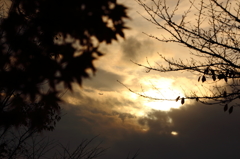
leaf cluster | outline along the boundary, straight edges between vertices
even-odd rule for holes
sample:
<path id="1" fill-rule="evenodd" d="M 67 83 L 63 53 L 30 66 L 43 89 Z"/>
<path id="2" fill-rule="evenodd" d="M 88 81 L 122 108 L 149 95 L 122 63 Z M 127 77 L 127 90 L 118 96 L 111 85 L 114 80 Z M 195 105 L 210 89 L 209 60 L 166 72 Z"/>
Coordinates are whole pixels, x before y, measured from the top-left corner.
<path id="1" fill-rule="evenodd" d="M 82 79 L 89 77 L 89 71 L 93 72 L 97 71 L 92 61 L 105 54 L 99 50 L 100 43 L 104 42 L 109 44 L 119 36 L 124 38 L 123 30 L 127 28 L 125 25 L 124 18 L 128 18 L 125 6 L 117 3 L 116 0 L 103 0 L 99 1 L 89 0 L 46 0 L 12 0 L 6 17 L 2 17 L 0 24 L 0 121 L 0 126 L 8 126 L 12 125 L 17 126 L 28 123 L 33 127 L 42 125 L 54 120 L 50 120 L 50 116 L 60 111 L 60 106 L 56 103 L 60 102 L 60 94 L 66 89 L 72 90 L 74 81 L 81 85 Z M 60 89 L 59 85 L 63 85 L 63 89 Z M 42 91 L 44 89 L 49 91 Z M 43 105 L 38 103 L 44 103 Z"/>

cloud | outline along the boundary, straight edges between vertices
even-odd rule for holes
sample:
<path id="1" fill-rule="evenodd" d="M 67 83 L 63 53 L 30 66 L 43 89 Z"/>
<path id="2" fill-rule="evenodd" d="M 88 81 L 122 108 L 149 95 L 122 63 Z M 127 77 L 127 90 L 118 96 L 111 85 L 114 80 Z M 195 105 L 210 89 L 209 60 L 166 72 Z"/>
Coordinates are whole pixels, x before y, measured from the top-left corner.
<path id="1" fill-rule="evenodd" d="M 129 60 L 138 61 L 144 58 L 145 61 L 145 58 L 143 57 L 151 56 L 154 52 L 154 43 L 150 40 L 139 40 L 131 36 L 132 37 L 127 38 L 124 42 L 121 43 L 122 57 L 125 60 Z"/>
<path id="2" fill-rule="evenodd" d="M 118 88 L 122 86 L 116 81 L 118 80 L 123 81 L 123 80 L 125 77 L 116 73 L 107 71 L 102 69 L 98 69 L 95 76 L 94 76 L 90 79 L 88 79 L 84 80 L 83 85 L 87 87 L 89 87 L 96 90 L 96 89 L 102 91 L 116 91 L 117 89 Z"/>
<path id="3" fill-rule="evenodd" d="M 155 54 L 159 51 L 170 58 L 175 57 L 181 57 L 189 52 L 183 51 L 183 47 L 175 47 L 176 45 L 161 43 L 157 41 L 139 33 L 141 31 L 157 34 L 159 30 L 155 30 L 149 29 L 152 24 L 148 23 L 143 19 L 144 22 L 136 22 L 132 25 L 138 27 L 130 30 L 126 40 L 119 45 L 114 43 L 110 46 L 103 48 L 108 54 L 99 59 L 96 75 L 89 80 L 84 80 L 82 89 L 73 94 L 66 94 L 69 103 L 64 106 L 66 114 L 58 124 L 56 130 L 52 135 L 60 140 L 77 144 L 84 138 L 90 138 L 96 135 L 100 134 L 99 141 L 103 140 L 103 146 L 110 148 L 101 159 L 110 158 L 119 159 L 126 158 L 129 151 L 132 155 L 140 148 L 140 153 L 137 159 L 177 159 L 192 159 L 213 158 L 224 159 L 229 158 L 234 159 L 240 158 L 239 150 L 240 144 L 239 110 L 234 108 L 234 112 L 230 115 L 223 112 L 223 107 L 212 105 L 208 106 L 197 103 L 193 103 L 171 111 L 166 113 L 161 111 L 153 110 L 147 113 L 146 116 L 139 117 L 131 111 L 132 109 L 142 111 L 144 108 L 138 100 L 131 100 L 128 96 L 124 97 L 123 86 L 115 81 L 118 80 L 134 89 L 141 88 L 140 79 L 145 75 L 147 79 L 155 78 L 159 80 L 161 77 L 172 78 L 183 73 L 182 72 L 175 74 L 161 74 L 159 78 L 159 72 L 151 72 L 147 74 L 143 74 L 144 70 L 128 61 L 133 60 L 137 62 L 146 64 L 146 57 L 153 57 L 149 61 L 154 64 L 156 58 Z M 189 75 L 175 81 L 174 85 L 190 84 L 185 79 L 192 79 L 193 75 Z M 176 136 L 171 135 L 171 131 L 178 132 Z M 143 18 L 137 15 L 139 19 Z M 128 74 L 127 78 L 123 76 Z M 183 2 L 189 3 L 187 0 Z"/>
<path id="4" fill-rule="evenodd" d="M 169 116 L 166 112 L 156 110 L 152 110 L 152 112 L 150 112 L 144 117 L 140 117 L 138 121 L 139 124 L 143 126 L 148 126 L 148 132 L 161 134 L 164 133 L 168 133 L 168 135 L 171 131 L 170 128 L 172 124 L 171 125 L 171 120 Z"/>
<path id="5" fill-rule="evenodd" d="M 173 125 L 168 127 L 168 131 L 175 131 L 179 133 L 176 137 L 166 133 L 156 133 L 160 130 L 164 130 L 163 121 L 167 119 L 165 114 L 158 111 L 152 112 L 151 116 L 156 117 L 152 119 L 145 118 L 144 120 L 148 122 L 148 126 L 150 127 L 149 131 L 144 133 L 140 131 L 130 131 L 123 135 L 122 139 L 115 140 L 112 144 L 110 152 L 106 154 L 105 158 L 114 158 L 119 159 L 125 157 L 123 152 L 131 152 L 132 154 L 138 149 L 140 149 L 140 153 L 137 159 L 143 159 L 147 158 L 156 159 L 160 158 L 163 159 L 176 159 L 174 158 L 187 159 L 218 158 L 222 159 L 227 158 L 240 158 L 238 151 L 240 147 L 239 141 L 240 137 L 239 135 L 240 129 L 238 126 L 238 114 L 233 115 L 230 116 L 222 111 L 219 111 L 220 107 L 196 104 L 195 106 L 189 106 L 178 110 L 176 109 L 167 114 L 173 121 Z M 122 132 L 120 128 L 118 132 Z"/>
<path id="6" fill-rule="evenodd" d="M 109 148 L 105 155 L 101 159 L 112 158 L 118 159 L 125 158 L 130 151 L 132 155 L 140 148 L 140 153 L 137 159 L 144 159 L 148 158 L 155 159 L 170 159 L 181 158 L 188 159 L 216 158 L 220 159 L 231 158 L 239 158 L 240 138 L 239 133 L 240 133 L 239 122 L 239 110 L 235 109 L 233 114 L 223 113 L 223 107 L 217 106 L 209 106 L 196 103 L 192 105 L 186 105 L 179 109 L 174 109 L 169 112 L 164 112 L 153 110 L 146 115 L 140 118 L 131 113 L 122 111 L 126 105 L 127 99 L 117 99 L 108 97 L 100 102 L 99 99 L 84 96 L 84 94 L 77 94 L 71 96 L 82 99 L 78 106 L 64 105 L 68 108 L 64 111 L 68 114 L 65 114 L 54 132 L 54 137 L 60 139 L 65 143 L 70 141 L 73 146 L 78 144 L 83 138 L 90 138 L 96 135 L 100 134 L 98 141 L 104 141 L 102 146 Z M 177 136 L 170 135 L 172 130 L 178 132 Z M 120 111 L 111 111 L 116 107 Z M 142 129 L 148 127 L 148 132 Z M 127 107 L 131 107 L 130 103 Z"/>
<path id="7" fill-rule="evenodd" d="M 124 123 L 125 119 L 127 119 L 136 118 L 136 116 L 130 113 L 122 113 L 115 111 L 113 111 L 112 114 L 118 116 Z"/>

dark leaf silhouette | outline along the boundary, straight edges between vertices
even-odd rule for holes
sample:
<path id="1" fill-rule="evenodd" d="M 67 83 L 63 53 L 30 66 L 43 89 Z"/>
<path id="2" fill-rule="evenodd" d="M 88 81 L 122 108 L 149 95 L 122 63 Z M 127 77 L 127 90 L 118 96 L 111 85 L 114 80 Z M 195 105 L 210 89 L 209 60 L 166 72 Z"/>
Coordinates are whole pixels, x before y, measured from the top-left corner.
<path id="1" fill-rule="evenodd" d="M 202 76 L 202 82 L 205 82 L 206 81 L 206 77 L 204 76 Z"/>
<path id="2" fill-rule="evenodd" d="M 219 74 L 218 77 L 219 80 L 224 79 L 226 76 L 223 74 Z"/>
<path id="3" fill-rule="evenodd" d="M 213 70 L 211 70 L 212 75 L 215 76 L 215 71 Z"/>
<path id="4" fill-rule="evenodd" d="M 185 103 L 185 99 L 183 98 L 181 98 L 181 104 L 184 104 Z"/>
<path id="5" fill-rule="evenodd" d="M 230 115 L 233 111 L 233 107 L 232 105 L 229 109 L 229 113 Z"/>
<path id="6" fill-rule="evenodd" d="M 196 99 L 197 103 L 199 100 L 198 96 Z"/>
<path id="7" fill-rule="evenodd" d="M 228 110 L 228 105 L 227 103 L 224 107 L 224 112 Z"/>
<path id="8" fill-rule="evenodd" d="M 180 97 L 179 95 L 176 99 L 176 103 L 180 98 Z"/>
<path id="9" fill-rule="evenodd" d="M 200 81 L 201 77 L 200 75 L 198 78 L 198 83 Z"/>
<path id="10" fill-rule="evenodd" d="M 208 74 L 209 71 L 209 67 L 208 67 L 204 70 L 204 74 Z"/>
<path id="11" fill-rule="evenodd" d="M 225 82 L 228 82 L 228 78 L 225 76 L 224 78 Z"/>
<path id="12" fill-rule="evenodd" d="M 227 95 L 227 92 L 225 91 L 224 90 L 223 95 L 226 99 Z"/>
<path id="13" fill-rule="evenodd" d="M 212 75 L 213 82 L 214 81 L 216 80 L 216 76 L 214 75 Z"/>
<path id="14" fill-rule="evenodd" d="M 71 0 L 67 1 L 59 0 L 33 0 L 29 1 L 21 0 L 12 0 L 12 2 L 7 16 L 1 19 L 0 28 L 0 87 L 1 93 L 0 100 L 0 126 L 6 127 L 23 125 L 31 127 L 38 127 L 40 131 L 45 129 L 52 130 L 52 124 L 55 120 L 51 120 L 51 115 L 60 115 L 61 110 L 59 104 L 61 95 L 65 89 L 72 90 L 73 85 L 76 81 L 80 86 L 82 83 L 82 78 L 89 78 L 89 70 L 93 73 L 97 70 L 92 62 L 104 54 L 99 49 L 100 43 L 104 42 L 108 44 L 117 39 L 118 36 L 124 38 L 124 34 L 123 30 L 127 28 L 123 19 L 128 17 L 125 6 L 118 3 L 114 0 L 103 0 L 99 1 L 91 0 L 84 1 L 78 0 Z M 48 88 L 48 91 L 42 91 L 42 87 Z M 59 84 L 63 84 L 64 89 L 60 89 Z M 79 45 L 75 48 L 73 44 Z M 43 103 L 41 106 L 37 103 Z M 57 121 L 61 118 L 56 118 Z"/>

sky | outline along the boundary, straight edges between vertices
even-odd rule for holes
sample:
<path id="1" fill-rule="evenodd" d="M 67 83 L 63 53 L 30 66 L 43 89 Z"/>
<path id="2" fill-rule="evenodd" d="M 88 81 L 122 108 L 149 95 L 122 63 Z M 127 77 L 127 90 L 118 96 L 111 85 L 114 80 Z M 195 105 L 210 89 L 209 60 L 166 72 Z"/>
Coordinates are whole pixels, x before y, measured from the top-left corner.
<path id="1" fill-rule="evenodd" d="M 134 0 L 121 0 L 118 2 L 127 6 L 129 15 L 132 20 L 126 20 L 127 24 L 131 29 L 125 31 L 126 38 L 120 40 L 109 45 L 102 45 L 101 50 L 107 53 L 95 62 L 98 71 L 88 79 L 83 80 L 83 87 L 75 86 L 73 92 L 67 92 L 63 97 L 66 103 L 61 103 L 63 110 L 63 116 L 53 132 L 48 132 L 41 135 L 45 135 L 64 144 L 69 144 L 73 147 L 80 143 L 84 139 L 89 139 L 99 134 L 95 142 L 102 142 L 102 146 L 108 148 L 104 155 L 99 159 L 121 159 L 126 158 L 128 154 L 132 155 L 138 151 L 139 153 L 137 159 L 191 159 L 214 158 L 223 159 L 227 158 L 236 159 L 240 157 L 239 151 L 240 145 L 240 129 L 239 110 L 235 109 L 233 114 L 224 113 L 223 107 L 216 105 L 205 105 L 192 101 L 187 101 L 183 106 L 180 102 L 170 101 L 156 101 L 143 98 L 129 91 L 125 86 L 137 92 L 157 98 L 174 99 L 179 96 L 184 97 L 184 94 L 190 90 L 197 90 L 200 84 L 197 81 L 198 76 L 184 72 L 167 73 L 163 73 L 151 71 L 147 73 L 147 70 L 134 64 L 132 61 L 147 65 L 147 61 L 154 66 L 156 62 L 161 64 L 164 62 L 159 58 L 159 53 L 168 58 L 180 58 L 185 59 L 189 57 L 189 50 L 179 45 L 170 43 L 162 43 L 145 35 L 143 32 L 158 36 L 165 34 L 143 18 L 146 14 L 142 7 Z M 189 4 L 188 0 L 184 0 L 180 4 L 178 12 L 180 14 L 184 12 Z M 170 6 L 175 4 L 177 1 L 171 1 Z"/>

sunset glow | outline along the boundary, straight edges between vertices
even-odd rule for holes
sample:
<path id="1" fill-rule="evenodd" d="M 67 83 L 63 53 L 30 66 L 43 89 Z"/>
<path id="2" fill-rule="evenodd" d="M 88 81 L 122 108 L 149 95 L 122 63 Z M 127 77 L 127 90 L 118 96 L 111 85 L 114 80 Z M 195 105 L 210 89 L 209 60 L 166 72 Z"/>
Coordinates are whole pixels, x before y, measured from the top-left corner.
<path id="1" fill-rule="evenodd" d="M 152 108 L 156 110 L 168 111 L 172 108 L 180 108 L 182 104 L 181 105 L 180 101 L 176 102 L 174 99 L 179 96 L 177 95 L 176 94 L 176 90 L 173 94 L 172 90 L 166 89 L 161 91 L 164 93 L 159 94 L 159 93 L 153 90 L 147 91 L 146 93 L 147 95 L 155 98 L 159 98 L 161 100 L 154 100 L 148 99 L 144 101 L 144 105 L 145 105 Z M 179 90 L 177 94 L 180 94 L 182 97 L 183 95 Z"/>
<path id="2" fill-rule="evenodd" d="M 174 131 L 173 131 L 170 133 L 174 136 L 177 136 L 178 134 L 178 132 Z"/>
<path id="3" fill-rule="evenodd" d="M 240 0 L 97 0 L 73 0 L 69 1 L 43 0 L 0 0 L 0 108 L 0 158 L 47 158 L 116 159 L 228 159 L 240 159 L 240 134 L 240 35 Z"/>
<path id="4" fill-rule="evenodd" d="M 175 100 L 178 96 L 183 97 L 184 97 L 184 94 L 177 88 L 173 86 L 174 81 L 175 80 L 166 78 L 162 78 L 160 79 L 152 79 L 151 82 L 147 82 L 143 81 L 144 87 L 149 88 L 148 90 L 144 90 L 141 94 L 147 97 L 152 97 L 150 98 L 141 98 L 143 105 L 156 110 L 169 111 L 173 108 L 180 108 L 182 105 L 180 101 L 176 102 L 176 100 Z M 153 89 L 153 85 L 155 86 Z"/>

